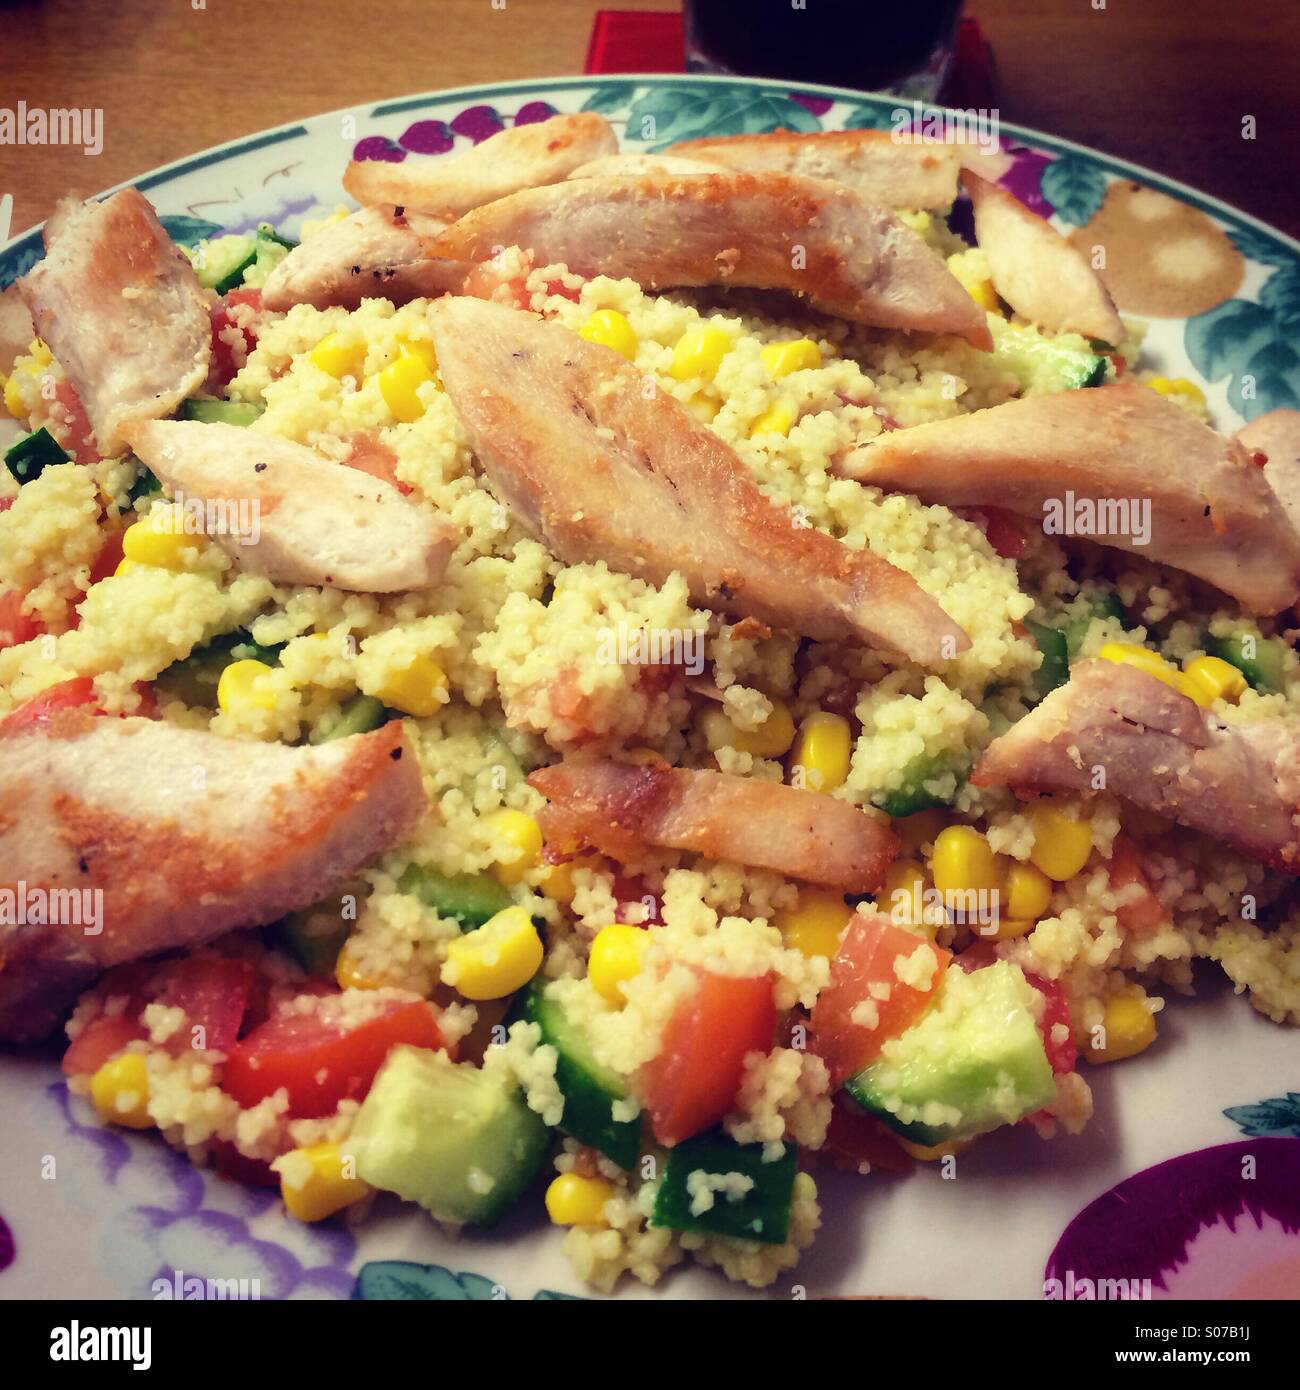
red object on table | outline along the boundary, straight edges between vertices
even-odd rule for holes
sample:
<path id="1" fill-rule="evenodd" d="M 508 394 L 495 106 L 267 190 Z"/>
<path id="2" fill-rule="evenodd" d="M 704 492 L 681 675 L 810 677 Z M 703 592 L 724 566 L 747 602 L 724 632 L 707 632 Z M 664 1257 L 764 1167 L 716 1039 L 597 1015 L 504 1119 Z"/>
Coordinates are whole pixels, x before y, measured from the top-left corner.
<path id="1" fill-rule="evenodd" d="M 587 74 L 674 73 L 684 70 L 684 38 L 681 12 L 659 12 L 599 10 L 594 22 L 584 69 Z M 977 20 L 967 16 L 960 21 L 951 69 L 938 98 L 942 104 L 965 108 L 989 108 L 994 102 L 994 67 L 991 51 Z"/>

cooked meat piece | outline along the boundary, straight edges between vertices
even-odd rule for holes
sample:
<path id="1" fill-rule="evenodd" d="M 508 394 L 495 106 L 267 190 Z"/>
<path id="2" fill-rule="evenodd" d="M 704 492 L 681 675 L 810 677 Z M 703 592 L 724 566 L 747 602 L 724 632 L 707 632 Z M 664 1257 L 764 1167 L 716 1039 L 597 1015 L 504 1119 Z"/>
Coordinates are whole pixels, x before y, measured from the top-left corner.
<path id="1" fill-rule="evenodd" d="M 608 155 L 581 166 L 568 175 L 569 179 L 604 177 L 638 177 L 649 174 L 660 175 L 681 175 L 719 172 L 724 167 L 720 164 L 668 154 L 649 154 L 624 152 Z"/>
<path id="2" fill-rule="evenodd" d="M 343 179 L 344 188 L 364 206 L 393 205 L 451 218 L 524 188 L 551 184 L 564 179 L 577 167 L 617 151 L 617 141 L 607 121 L 597 113 L 561 114 L 541 122 L 505 128 L 458 156 L 413 156 L 400 163 L 375 160 L 349 163 Z"/>
<path id="3" fill-rule="evenodd" d="M 1253 613 L 1273 614 L 1295 602 L 1300 584 L 1300 540 L 1260 469 L 1238 442 L 1223 437 L 1179 406 L 1142 385 L 1114 385 L 1027 398 L 945 420 L 887 433 L 851 454 L 840 467 L 847 477 L 952 507 L 996 506 L 1032 519 L 1051 534 L 1076 534 L 1183 570 L 1219 587 Z"/>
<path id="4" fill-rule="evenodd" d="M 820 793 L 759 779 L 673 768 L 663 763 L 637 765 L 597 758 L 573 757 L 530 774 L 529 783 L 549 801 L 537 817 L 548 842 L 567 852 L 588 846 L 621 858 L 633 857 L 648 845 L 699 853 L 709 858 L 768 868 L 795 878 L 849 892 L 872 892 L 880 886 L 886 868 L 898 852 L 898 840 L 888 826 L 847 802 Z"/>
<path id="5" fill-rule="evenodd" d="M 6 887 L 38 892 L 51 922 L 0 920 L 0 1039 L 22 1040 L 46 1034 L 82 988 L 107 967 L 176 948 L 200 945 L 234 928 L 261 925 L 320 900 L 359 866 L 400 841 L 427 809 L 416 753 L 398 723 L 312 748 L 230 739 L 150 720 L 97 718 L 73 710 L 48 729 L 0 735 L 0 855 Z"/>
<path id="6" fill-rule="evenodd" d="M 487 476 L 519 522 L 569 564 L 604 560 L 613 567 L 658 584 L 680 571 L 697 602 L 823 640 L 870 641 L 933 665 L 965 649 L 969 640 L 912 578 L 868 550 L 853 550 L 817 529 L 797 525 L 791 514 L 765 497 L 727 444 L 614 352 L 518 310 L 469 298 L 447 298 L 430 311 L 442 379 Z"/>
<path id="7" fill-rule="evenodd" d="M 36 333 L 31 317 L 16 284 L 11 284 L 0 292 L 0 375 L 6 375 L 10 372 L 17 357 L 26 353 Z"/>
<path id="8" fill-rule="evenodd" d="M 128 432 L 131 446 L 172 495 L 220 505 L 228 524 L 207 532 L 243 568 L 281 583 L 323 585 L 355 591 L 383 593 L 423 588 L 436 583 L 444 572 L 456 534 L 447 520 L 406 500 L 395 486 L 376 476 L 332 462 L 302 445 L 250 429 L 226 424 L 172 421 L 141 424 Z"/>
<path id="9" fill-rule="evenodd" d="M 1300 411 L 1284 408 L 1271 411 L 1258 416 L 1237 432 L 1235 437 L 1257 462 L 1260 455 L 1264 457 L 1263 469 L 1265 478 L 1274 491 L 1293 526 L 1300 530 Z"/>
<path id="10" fill-rule="evenodd" d="M 208 374 L 211 336 L 207 297 L 186 255 L 171 242 L 148 201 L 134 189 L 126 189 L 99 203 L 65 199 L 45 227 L 47 254 L 18 284 L 37 330 L 67 375 L 84 406 L 102 455 L 109 458 L 123 451 L 123 431 L 130 423 L 166 417 L 203 384 Z"/>

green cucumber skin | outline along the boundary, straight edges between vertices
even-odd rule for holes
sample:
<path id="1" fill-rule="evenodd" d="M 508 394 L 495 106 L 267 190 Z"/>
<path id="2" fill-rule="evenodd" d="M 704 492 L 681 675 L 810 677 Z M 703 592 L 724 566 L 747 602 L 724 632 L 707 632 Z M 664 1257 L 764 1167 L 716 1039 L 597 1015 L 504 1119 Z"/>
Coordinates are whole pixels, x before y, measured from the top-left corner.
<path id="1" fill-rule="evenodd" d="M 191 398 L 185 402 L 182 411 L 182 419 L 204 423 L 220 423 L 243 427 L 251 425 L 263 412 L 262 407 L 250 403 L 201 398 Z"/>
<path id="2" fill-rule="evenodd" d="M 788 1239 L 792 1196 L 798 1153 L 794 1145 L 783 1145 L 783 1156 L 774 1162 L 763 1161 L 764 1145 L 740 1145 L 718 1130 L 681 1142 L 670 1151 L 664 1176 L 656 1194 L 651 1224 L 672 1229 L 780 1245 Z M 696 1171 L 720 1174 L 739 1172 L 754 1179 L 754 1187 L 735 1203 L 719 1192 L 712 1207 L 698 1215 L 691 1211 L 692 1199 L 686 1180 Z"/>
<path id="3" fill-rule="evenodd" d="M 4 460 L 11 474 L 20 485 L 34 480 L 46 467 L 70 461 L 72 456 L 63 449 L 45 427 L 41 427 L 15 442 L 5 453 Z"/>
<path id="4" fill-rule="evenodd" d="M 464 932 L 481 926 L 497 913 L 512 905 L 514 900 L 508 890 L 488 874 L 445 875 L 426 866 L 411 864 L 403 873 L 399 881 L 399 890 L 416 897 L 442 917 L 457 920 Z"/>
<path id="5" fill-rule="evenodd" d="M 1027 620 L 1025 624 L 1042 655 L 1042 660 L 1033 677 L 1036 691 L 1040 699 L 1069 680 L 1069 660 L 1068 641 L 1064 632 Z"/>
<path id="6" fill-rule="evenodd" d="M 1262 693 L 1279 693 L 1284 687 L 1284 647 L 1277 638 L 1258 638 L 1255 643 L 1255 656 L 1249 657 L 1244 654 L 1244 638 L 1238 634 L 1224 638 L 1206 637 L 1205 652 L 1228 662 L 1239 670 L 1253 688 Z"/>
<path id="7" fill-rule="evenodd" d="M 387 721 L 388 713 L 383 703 L 374 697 L 359 693 L 346 702 L 341 709 L 339 720 L 321 742 L 327 742 L 357 734 L 372 731 L 382 726 Z"/>
<path id="8" fill-rule="evenodd" d="M 542 987 L 532 985 L 526 993 L 521 1017 L 541 1028 L 542 1042 L 555 1047 L 557 1053 L 556 1082 L 565 1099 L 560 1129 L 582 1143 L 596 1149 L 625 1170 L 634 1168 L 640 1153 L 640 1119 L 624 1121 L 613 1119 L 612 1105 L 626 1098 L 626 1093 L 612 1076 L 604 1076 L 594 1060 L 582 1055 L 586 1045 L 558 1005 L 545 999 Z"/>
<path id="9" fill-rule="evenodd" d="M 958 769 L 941 758 L 917 757 L 904 768 L 904 782 L 901 787 L 871 796 L 871 803 L 892 819 L 904 818 L 922 811 L 950 805 L 949 801 L 926 790 L 924 783 L 948 772 L 957 773 Z"/>

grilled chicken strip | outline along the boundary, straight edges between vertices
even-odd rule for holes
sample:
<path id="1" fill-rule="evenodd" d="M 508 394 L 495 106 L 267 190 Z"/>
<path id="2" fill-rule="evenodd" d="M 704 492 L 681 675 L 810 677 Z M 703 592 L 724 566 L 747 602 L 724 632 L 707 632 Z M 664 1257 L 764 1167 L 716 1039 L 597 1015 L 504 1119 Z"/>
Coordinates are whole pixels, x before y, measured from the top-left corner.
<path id="1" fill-rule="evenodd" d="M 1300 584 L 1300 540 L 1263 474 L 1238 442 L 1224 438 L 1172 402 L 1143 386 L 1115 385 L 1033 397 L 887 434 L 852 453 L 840 467 L 847 477 L 953 507 L 996 506 L 1033 519 L 1052 534 L 1060 529 L 1179 568 L 1221 588 L 1252 613 L 1273 614 L 1295 602 Z M 1143 516 L 1150 528 L 1143 542 Z"/>
<path id="2" fill-rule="evenodd" d="M 281 312 L 301 302 L 320 309 L 335 306 L 354 309 L 366 298 L 384 298 L 399 306 L 414 298 L 460 291 L 467 267 L 425 256 L 421 240 L 435 235 L 447 224 L 441 219 L 414 211 L 399 214 L 394 207 L 367 207 L 320 231 L 289 252 L 269 276 L 261 294 L 265 308 Z"/>
<path id="3" fill-rule="evenodd" d="M 957 146 L 925 141 L 903 142 L 892 132 L 875 130 L 798 133 L 781 130 L 766 134 L 699 138 L 670 147 L 670 154 L 717 163 L 742 172 L 792 174 L 841 183 L 867 201 L 896 209 L 947 209 L 956 197 L 960 155 Z"/>
<path id="4" fill-rule="evenodd" d="M 549 801 L 537 817 L 548 842 L 566 852 L 589 847 L 625 859 L 651 845 L 696 853 L 712 858 L 765 868 L 845 892 L 870 892 L 878 889 L 887 866 L 896 857 L 900 843 L 888 826 L 843 800 L 788 785 L 708 771 L 677 769 L 662 763 L 636 765 L 589 757 L 573 757 L 529 775 L 529 783 Z"/>
<path id="5" fill-rule="evenodd" d="M 1052 333 L 1074 332 L 1117 345 L 1124 336 L 1123 326 L 1107 289 L 1082 252 L 1006 190 L 967 169 L 960 176 L 973 204 L 976 241 L 988 260 L 993 287 L 1019 314 Z"/>
<path id="6" fill-rule="evenodd" d="M 35 335 L 35 328 L 17 285 L 13 283 L 0 292 L 0 374 L 9 374 L 17 357 L 26 353 Z"/>
<path id="7" fill-rule="evenodd" d="M 639 177 L 645 175 L 683 175 L 719 172 L 724 171 L 724 166 L 718 163 L 666 154 L 647 154 L 623 152 L 602 157 L 581 166 L 568 175 L 569 179 L 604 177 Z"/>
<path id="8" fill-rule="evenodd" d="M 544 121 L 503 129 L 457 157 L 412 157 L 398 164 L 380 160 L 350 162 L 342 180 L 346 191 L 366 206 L 393 205 L 451 218 L 522 189 L 559 182 L 581 165 L 618 151 L 617 141 L 607 121 L 597 113 L 561 114 Z"/>
<path id="9" fill-rule="evenodd" d="M 443 381 L 485 472 L 521 524 L 569 564 L 601 561 L 657 585 L 677 570 L 699 603 L 824 640 L 869 641 L 929 665 L 968 647 L 966 636 L 912 578 L 868 550 L 852 550 L 818 529 L 797 526 L 792 515 L 762 494 L 730 447 L 614 352 L 523 312 L 478 299 L 448 298 L 431 308 L 431 323 Z"/>
<path id="10" fill-rule="evenodd" d="M 320 585 L 362 592 L 386 593 L 428 587 L 442 578 L 456 534 L 449 522 L 407 501 L 393 484 L 359 470 L 334 463 L 302 445 L 253 430 L 226 424 L 170 421 L 140 424 L 129 432 L 131 446 L 174 497 L 220 505 L 228 527 L 206 530 L 242 568 L 282 583 Z"/>
<path id="11" fill-rule="evenodd" d="M 1289 409 L 1277 409 L 1258 416 L 1237 432 L 1235 438 L 1257 460 L 1262 454 L 1264 477 L 1272 488 L 1293 526 L 1300 532 L 1300 411 Z"/>
<path id="12" fill-rule="evenodd" d="M 165 417 L 202 385 L 208 373 L 211 335 L 207 298 L 186 255 L 172 243 L 147 200 L 136 189 L 126 189 L 100 203 L 63 200 L 45 227 L 46 256 L 18 283 L 36 329 L 68 376 L 82 402 L 103 456 L 111 457 L 122 451 L 125 427 L 134 422 Z"/>
<path id="13" fill-rule="evenodd" d="M 647 174 L 639 178 L 589 178 L 525 190 L 469 213 L 428 244 L 432 256 L 482 262 L 510 244 L 533 250 L 538 264 L 562 262 L 579 275 L 627 277 L 646 288 L 727 286 L 794 291 L 822 311 L 848 320 L 890 328 L 959 334 L 980 348 L 992 347 L 985 315 L 921 238 L 884 207 L 868 204 L 843 186 L 788 175 L 733 173 L 682 175 Z"/>
<path id="14" fill-rule="evenodd" d="M 1021 791 L 1086 791 L 1097 787 L 1096 769 L 1104 769 L 1106 790 L 1134 804 L 1227 843 L 1245 855 L 1289 873 L 1300 873 L 1300 727 L 1295 720 L 1265 719 L 1256 724 L 1229 725 L 1138 667 L 1091 659 L 1074 666 L 1070 681 L 1047 696 L 1033 711 L 987 748 L 970 776 L 976 786 L 1005 785 Z"/>
<path id="15" fill-rule="evenodd" d="M 176 948 L 200 945 L 234 928 L 260 925 L 319 900 L 358 867 L 408 834 L 427 808 L 417 758 L 399 723 L 311 748 L 229 739 L 150 720 L 96 718 L 73 710 L 50 729 L 0 735 L 0 858 L 5 886 L 47 898 L 51 922 L 16 925 L 13 912 L 0 919 L 0 1039 L 21 1041 L 46 1034 L 83 987 L 110 966 Z"/>

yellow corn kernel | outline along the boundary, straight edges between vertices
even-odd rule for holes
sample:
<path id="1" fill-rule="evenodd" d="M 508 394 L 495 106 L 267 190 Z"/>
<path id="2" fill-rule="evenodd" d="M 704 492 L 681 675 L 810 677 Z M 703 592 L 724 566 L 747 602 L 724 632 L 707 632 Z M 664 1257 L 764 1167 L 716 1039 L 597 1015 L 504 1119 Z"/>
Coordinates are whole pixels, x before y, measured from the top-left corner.
<path id="1" fill-rule="evenodd" d="M 497 913 L 480 927 L 453 939 L 448 946 L 447 963 L 451 968 L 445 980 L 464 997 L 476 1001 L 502 998 L 523 987 L 540 970 L 544 952 L 543 943 L 526 910 L 516 905 Z"/>
<path id="2" fill-rule="evenodd" d="M 848 776 L 852 750 L 852 733 L 849 721 L 841 715 L 817 710 L 802 721 L 792 752 L 792 769 L 802 769 L 800 784 L 809 789 L 828 792 L 842 785 Z"/>
<path id="3" fill-rule="evenodd" d="M 995 931 L 988 930 L 988 924 L 977 925 L 974 929 L 977 936 L 1002 941 L 1022 937 L 1032 931 L 1036 925 L 1035 919 L 1016 918 L 999 915 Z"/>
<path id="4" fill-rule="evenodd" d="M 4 382 L 3 398 L 5 409 L 13 418 L 21 420 L 26 418 L 26 408 L 16 374 L 8 377 Z"/>
<path id="5" fill-rule="evenodd" d="M 1144 384 L 1158 393 L 1168 397 L 1186 399 L 1201 408 L 1206 407 L 1206 398 L 1202 390 L 1192 381 L 1184 377 L 1171 378 L 1156 376 L 1147 380 Z"/>
<path id="6" fill-rule="evenodd" d="M 1175 666 L 1157 653 L 1137 644 L 1117 642 L 1106 642 L 1097 653 L 1100 658 L 1118 664 L 1128 664 L 1134 666 L 1175 689 L 1179 689 L 1181 673 Z"/>
<path id="7" fill-rule="evenodd" d="M 985 279 L 963 285 L 969 295 L 979 306 L 987 311 L 996 313 L 1000 312 L 1000 302 L 991 280 Z"/>
<path id="8" fill-rule="evenodd" d="M 332 332 L 314 346 L 309 354 L 309 361 L 320 370 L 337 379 L 349 376 L 359 383 L 362 378 L 367 350 L 364 341 L 347 342 L 339 332 Z"/>
<path id="9" fill-rule="evenodd" d="M 808 338 L 768 344 L 760 350 L 761 361 L 771 376 L 779 379 L 799 370 L 815 370 L 822 366 L 821 352 L 816 343 Z"/>
<path id="10" fill-rule="evenodd" d="M 634 361 L 638 347 L 638 338 L 628 319 L 620 312 L 607 308 L 594 311 L 579 328 L 579 336 L 588 341 L 611 349 L 629 361 Z"/>
<path id="11" fill-rule="evenodd" d="M 933 1146 L 925 1146 L 895 1135 L 898 1144 L 913 1158 L 923 1162 L 938 1161 L 946 1157 L 955 1156 L 968 1148 L 974 1140 L 948 1140 Z"/>
<path id="12" fill-rule="evenodd" d="M 1239 669 L 1221 658 L 1206 655 L 1198 657 L 1189 662 L 1184 669 L 1183 674 L 1188 684 L 1196 686 L 1212 700 L 1223 699 L 1235 703 L 1247 687 L 1246 679 Z"/>
<path id="13" fill-rule="evenodd" d="M 420 359 L 429 369 L 431 373 L 437 373 L 439 369 L 435 346 L 430 339 L 412 339 L 400 335 L 397 340 L 399 351 L 405 355 L 413 355 Z"/>
<path id="14" fill-rule="evenodd" d="M 939 808 L 931 808 L 891 822 L 891 828 L 899 837 L 904 851 L 910 854 L 920 854 L 925 844 L 934 842 L 940 833 L 950 822 L 950 814 Z"/>
<path id="15" fill-rule="evenodd" d="M 427 717 L 435 713 L 445 702 L 438 697 L 446 691 L 447 679 L 441 667 L 429 657 L 421 654 L 414 657 L 407 665 L 389 673 L 382 686 L 365 692 L 380 700 L 386 705 L 416 717 Z"/>
<path id="16" fill-rule="evenodd" d="M 562 1226 L 592 1226 L 604 1224 L 603 1214 L 606 1203 L 614 1196 L 615 1189 L 612 1183 L 602 1177 L 589 1177 L 573 1172 L 560 1175 L 551 1182 L 545 1195 L 545 1204 L 552 1223 Z"/>
<path id="17" fill-rule="evenodd" d="M 703 324 L 687 329 L 674 348 L 668 371 L 676 380 L 685 381 L 694 378 L 713 379 L 724 357 L 730 352 L 732 345 L 731 337 L 719 327 Z"/>
<path id="18" fill-rule="evenodd" d="M 153 1123 L 148 1113 L 149 1087 L 145 1058 L 137 1053 L 122 1053 L 101 1065 L 90 1080 L 90 1096 L 96 1111 L 103 1120 L 134 1129 L 150 1128 Z"/>
<path id="19" fill-rule="evenodd" d="M 122 537 L 124 557 L 138 564 L 171 569 L 183 569 L 186 556 L 195 552 L 202 544 L 200 536 L 185 533 L 183 529 L 183 513 L 171 506 L 154 506 L 146 517 L 128 527 Z"/>
<path id="20" fill-rule="evenodd" d="M 721 408 L 721 403 L 717 398 L 702 392 L 696 392 L 686 403 L 686 407 L 696 419 L 702 423 L 709 424 L 715 419 Z"/>
<path id="21" fill-rule="evenodd" d="M 318 1222 L 366 1198 L 373 1189 L 355 1174 L 355 1160 L 342 1152 L 339 1143 L 321 1143 L 290 1151 L 276 1161 L 284 1204 L 290 1215 L 303 1222 Z"/>
<path id="22" fill-rule="evenodd" d="M 548 866 L 540 886 L 541 892 L 547 897 L 567 907 L 572 904 L 576 892 L 575 873 L 582 868 L 597 869 L 601 862 L 598 856 L 583 856 Z"/>
<path id="23" fill-rule="evenodd" d="M 925 911 L 924 893 L 929 883 L 923 865 L 915 859 L 903 858 L 892 862 L 887 869 L 882 887 L 876 898 L 877 906 L 899 922 L 920 923 L 923 919 Z"/>
<path id="24" fill-rule="evenodd" d="M 772 711 L 758 728 L 752 731 L 739 729 L 720 707 L 713 705 L 701 717 L 701 725 L 709 750 L 715 752 L 724 747 L 730 747 L 755 757 L 776 758 L 783 756 L 790 748 L 795 736 L 793 718 L 787 706 L 779 700 L 774 700 Z"/>
<path id="25" fill-rule="evenodd" d="M 645 929 L 623 923 L 613 923 L 602 928 L 592 940 L 588 960 L 588 977 L 594 989 L 609 1002 L 620 1005 L 624 1002 L 623 984 L 640 973 L 648 938 Z"/>
<path id="26" fill-rule="evenodd" d="M 114 571 L 114 577 L 123 576 L 140 567 L 137 562 L 124 557 L 118 564 Z"/>
<path id="27" fill-rule="evenodd" d="M 855 911 L 844 902 L 842 895 L 828 891 L 805 889 L 800 891 L 795 908 L 777 912 L 774 916 L 774 923 L 780 931 L 787 947 L 797 950 L 806 957 L 834 957 L 844 930 Z"/>
<path id="28" fill-rule="evenodd" d="M 222 670 L 218 683 L 217 695 L 219 708 L 225 713 L 234 713 L 252 709 L 273 710 L 277 703 L 277 694 L 266 684 L 266 678 L 272 674 L 273 668 L 262 662 L 251 658 L 234 661 Z"/>
<path id="29" fill-rule="evenodd" d="M 749 433 L 751 439 L 766 434 L 787 435 L 797 420 L 797 412 L 793 406 L 786 402 L 780 401 L 773 404 L 757 418 L 751 426 Z"/>
<path id="30" fill-rule="evenodd" d="M 1106 1003 L 1103 1017 L 1101 1046 L 1087 1045 L 1082 1050 L 1088 1060 L 1095 1063 L 1123 1060 L 1143 1051 L 1156 1040 L 1156 1027 L 1154 1015 L 1147 1009 L 1142 998 L 1131 993 L 1114 997 Z"/>
<path id="31" fill-rule="evenodd" d="M 340 988 L 370 990 L 387 987 L 388 982 L 366 973 L 357 962 L 355 949 L 349 938 L 340 951 L 335 964 L 335 978 Z"/>
<path id="32" fill-rule="evenodd" d="M 969 825 L 953 825 L 940 832 L 935 841 L 931 864 L 931 871 L 936 890 L 945 895 L 969 892 L 993 892 L 1002 889 L 1006 867 L 1000 856 L 993 851 L 982 834 Z"/>
<path id="33" fill-rule="evenodd" d="M 1000 907 L 1005 917 L 1032 923 L 1045 914 L 1051 902 L 1052 883 L 1048 876 L 1032 863 L 1014 862 L 1008 866 L 1002 892 Z"/>
<path id="34" fill-rule="evenodd" d="M 542 833 L 537 821 L 531 816 L 511 808 L 504 808 L 485 817 L 485 825 L 494 842 L 498 842 L 510 855 L 509 860 L 499 861 L 493 867 L 494 877 L 507 886 L 512 886 L 520 881 L 528 871 L 539 863 L 543 841 Z"/>
<path id="35" fill-rule="evenodd" d="M 1034 808 L 1030 817 L 1035 839 L 1029 861 L 1055 882 L 1064 882 L 1082 870 L 1092 851 L 1092 831 L 1090 822 L 1075 818 L 1048 804 L 1042 804 Z"/>
<path id="36" fill-rule="evenodd" d="M 404 353 L 378 373 L 380 392 L 391 413 L 399 422 L 410 423 L 422 417 L 426 407 L 419 395 L 419 388 L 434 380 L 434 375 L 422 358 L 411 353 Z"/>

